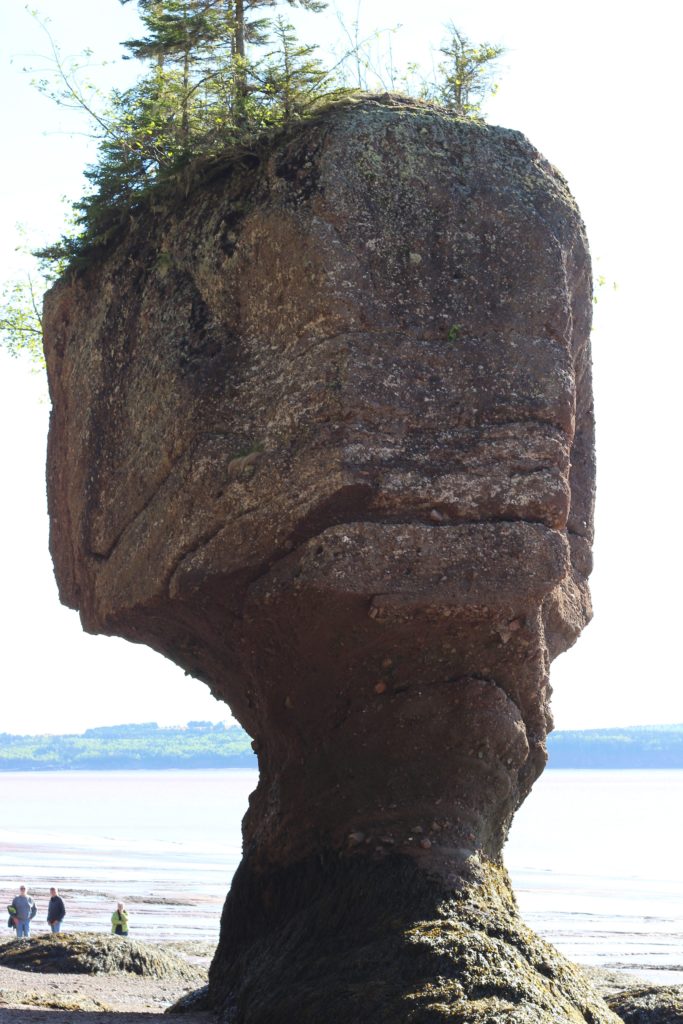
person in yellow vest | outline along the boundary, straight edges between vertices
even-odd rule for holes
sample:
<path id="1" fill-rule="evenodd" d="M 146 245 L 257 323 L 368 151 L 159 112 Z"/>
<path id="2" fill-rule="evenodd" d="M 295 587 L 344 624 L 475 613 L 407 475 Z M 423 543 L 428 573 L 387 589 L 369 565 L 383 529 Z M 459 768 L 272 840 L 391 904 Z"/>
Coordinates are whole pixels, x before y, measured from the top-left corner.
<path id="1" fill-rule="evenodd" d="M 122 902 L 117 902 L 117 908 L 112 915 L 111 919 L 112 927 L 112 934 L 122 936 L 128 936 L 128 912 Z"/>

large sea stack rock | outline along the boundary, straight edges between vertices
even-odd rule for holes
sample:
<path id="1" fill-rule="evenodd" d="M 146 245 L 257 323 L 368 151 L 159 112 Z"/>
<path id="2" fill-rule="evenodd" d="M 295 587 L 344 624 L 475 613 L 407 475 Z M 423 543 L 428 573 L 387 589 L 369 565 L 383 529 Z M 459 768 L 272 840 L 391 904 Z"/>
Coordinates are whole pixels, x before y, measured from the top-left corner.
<path id="1" fill-rule="evenodd" d="M 79 610 L 85 629 L 149 644 L 207 683 L 253 736 L 261 777 L 244 823 L 244 858 L 226 903 L 211 979 L 212 999 L 230 1020 L 263 1024 L 431 1021 L 610 1021 L 615 1019 L 565 962 L 520 924 L 500 858 L 510 820 L 545 764 L 550 660 L 573 643 L 587 619 L 594 474 L 589 348 L 591 277 L 583 225 L 563 179 L 520 134 L 454 118 L 432 107 L 384 96 L 343 104 L 285 133 L 242 162 L 219 161 L 187 186 L 187 193 L 138 213 L 107 252 L 51 290 L 46 307 L 46 345 L 53 403 L 48 466 L 52 551 L 63 602 Z"/>

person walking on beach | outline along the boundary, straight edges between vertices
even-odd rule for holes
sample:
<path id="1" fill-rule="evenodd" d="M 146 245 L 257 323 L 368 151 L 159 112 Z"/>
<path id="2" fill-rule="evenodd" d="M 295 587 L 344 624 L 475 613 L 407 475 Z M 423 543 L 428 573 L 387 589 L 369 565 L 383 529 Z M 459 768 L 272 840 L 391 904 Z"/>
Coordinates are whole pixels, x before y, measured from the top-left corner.
<path id="1" fill-rule="evenodd" d="M 37 908 L 33 899 L 29 896 L 25 885 L 21 885 L 19 889 L 19 893 L 12 901 L 15 911 L 16 929 L 17 939 L 29 938 L 30 934 L 30 921 L 36 916 Z"/>
<path id="2" fill-rule="evenodd" d="M 112 927 L 112 934 L 123 936 L 128 936 L 128 913 L 123 902 L 117 902 L 117 908 L 112 915 L 111 919 Z"/>
<path id="3" fill-rule="evenodd" d="M 66 914 L 65 906 L 63 900 L 60 896 L 56 887 L 50 887 L 50 897 L 47 915 L 47 921 L 51 929 L 52 933 L 60 933 L 61 923 Z"/>

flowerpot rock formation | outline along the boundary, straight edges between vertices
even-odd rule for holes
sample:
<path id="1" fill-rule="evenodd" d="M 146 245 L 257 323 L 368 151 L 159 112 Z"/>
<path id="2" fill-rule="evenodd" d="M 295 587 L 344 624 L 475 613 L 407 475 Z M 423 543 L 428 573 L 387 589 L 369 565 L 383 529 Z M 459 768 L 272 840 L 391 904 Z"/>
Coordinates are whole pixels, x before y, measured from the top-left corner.
<path id="1" fill-rule="evenodd" d="M 210 984 L 211 998 L 225 1020 L 262 1024 L 431 1021 L 615 1021 L 615 1017 L 561 957 L 529 932 L 518 918 L 500 855 L 512 817 L 545 765 L 550 661 L 574 642 L 588 618 L 594 476 L 589 344 L 592 277 L 582 221 L 563 179 L 519 133 L 458 119 L 427 105 L 386 95 L 341 103 L 233 160 L 214 161 L 187 178 L 182 192 L 147 202 L 88 266 L 56 284 L 46 301 L 46 350 L 53 403 L 48 462 L 51 545 L 62 601 L 79 611 L 85 629 L 148 644 L 208 684 L 254 738 L 261 777 L 244 822 L 244 856 L 226 903 Z"/>

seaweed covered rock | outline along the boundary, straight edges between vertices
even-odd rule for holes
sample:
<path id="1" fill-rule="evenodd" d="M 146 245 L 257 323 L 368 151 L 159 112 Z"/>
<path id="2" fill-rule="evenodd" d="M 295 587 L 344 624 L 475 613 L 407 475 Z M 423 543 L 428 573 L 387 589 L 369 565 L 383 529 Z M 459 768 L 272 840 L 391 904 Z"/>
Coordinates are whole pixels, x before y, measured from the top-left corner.
<path id="1" fill-rule="evenodd" d="M 683 985 L 667 986 L 643 985 L 607 997 L 608 1005 L 625 1024 L 683 1024 Z"/>
<path id="2" fill-rule="evenodd" d="M 390 854 L 384 859 L 313 859 L 270 877 L 266 889 L 258 876 L 246 876 L 248 862 L 242 864 L 226 905 L 226 927 L 222 939 L 224 960 L 215 959 L 211 972 L 212 1003 L 224 1020 L 256 1024 L 295 1021 L 299 1024 L 325 1024 L 338 1021 L 368 1024 L 502 1024 L 548 1024 L 551 1020 L 571 1024 L 619 1024 L 579 969 L 531 931 L 520 919 L 505 870 L 473 856 L 449 892 L 435 878 L 422 871 L 412 858 Z"/>
<path id="3" fill-rule="evenodd" d="M 68 1013 L 109 1013 L 114 1012 L 113 1008 L 109 1003 L 75 991 L 67 996 L 54 991 L 50 992 L 40 991 L 23 987 L 20 992 L 9 990 L 3 987 L 0 991 L 0 1011 L 8 1008 L 13 1012 L 9 1020 L 17 1020 L 16 1010 L 29 1008 L 41 1010 L 60 1011 Z M 50 1016 L 52 1020 L 67 1023 L 71 1018 Z M 26 1018 L 22 1012 L 22 1017 Z"/>
<path id="4" fill-rule="evenodd" d="M 188 183 L 186 192 L 138 209 L 118 239 L 84 270 L 59 282 L 46 299 L 46 351 L 53 404 L 48 469 L 51 545 L 62 601 L 79 609 L 85 628 L 149 644 L 207 683 L 253 736 L 261 777 L 244 824 L 245 856 L 226 903 L 210 984 L 212 999 L 245 1022 L 317 1021 L 336 977 L 336 1022 L 433 1020 L 439 998 L 465 1021 L 485 1020 L 473 960 L 459 953 L 453 922 L 478 887 L 493 932 L 510 937 L 511 896 L 496 904 L 491 887 L 512 816 L 546 763 L 550 660 L 572 644 L 589 618 L 594 466 L 589 344 L 592 278 L 583 225 L 563 179 L 522 136 L 394 97 L 343 103 L 271 140 L 240 161 L 217 161 Z M 551 981 L 535 1003 L 526 980 L 513 983 L 525 942 L 506 961 L 505 939 L 480 954 L 505 974 L 508 1021 L 540 1020 L 554 997 L 562 1007 L 583 1005 L 574 981 Z M 463 988 L 424 1002 L 441 969 L 439 949 Z M 378 878 L 387 880 L 392 916 L 372 896 Z M 405 954 L 413 966 L 398 986 L 395 968 Z M 590 1020 L 613 1020 L 603 1003 Z M 343 920 L 344 943 L 330 924 Z"/>
<path id="5" fill-rule="evenodd" d="M 13 943 L 0 947 L 0 964 L 19 970 L 43 973 L 104 974 L 134 974 L 143 977 L 193 982 L 202 980 L 202 972 L 186 962 L 181 957 L 135 940 L 124 940 L 111 936 L 94 935 L 90 933 L 67 933 L 56 935 L 38 936 L 25 943 Z"/>

